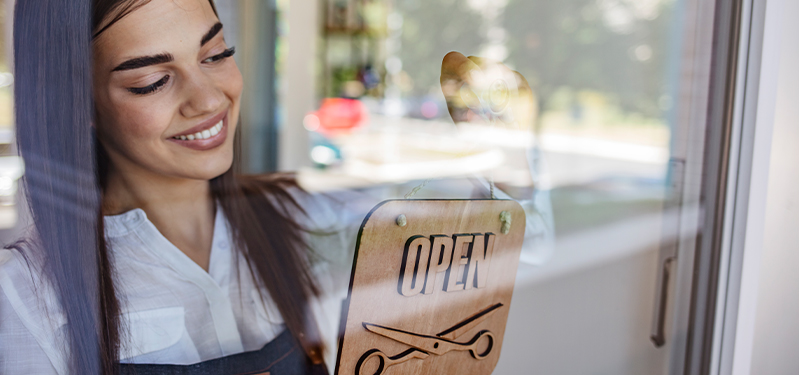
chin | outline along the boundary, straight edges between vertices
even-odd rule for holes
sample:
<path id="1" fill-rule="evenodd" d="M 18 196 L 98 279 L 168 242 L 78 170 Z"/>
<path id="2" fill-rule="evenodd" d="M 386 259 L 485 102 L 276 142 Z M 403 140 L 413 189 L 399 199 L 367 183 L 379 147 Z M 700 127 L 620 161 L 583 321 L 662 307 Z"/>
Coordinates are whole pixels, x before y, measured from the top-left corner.
<path id="1" fill-rule="evenodd" d="M 193 165 L 190 169 L 184 169 L 183 173 L 179 173 L 186 177 L 197 180 L 210 180 L 220 176 L 232 168 L 233 159 L 232 155 L 230 157 L 222 158 L 215 158 L 207 162 Z"/>
<path id="2" fill-rule="evenodd" d="M 222 175 L 231 169 L 232 165 L 232 160 L 231 163 L 227 163 L 227 164 L 212 168 L 209 168 L 206 173 L 203 174 L 202 179 L 209 180 L 216 178 Z"/>

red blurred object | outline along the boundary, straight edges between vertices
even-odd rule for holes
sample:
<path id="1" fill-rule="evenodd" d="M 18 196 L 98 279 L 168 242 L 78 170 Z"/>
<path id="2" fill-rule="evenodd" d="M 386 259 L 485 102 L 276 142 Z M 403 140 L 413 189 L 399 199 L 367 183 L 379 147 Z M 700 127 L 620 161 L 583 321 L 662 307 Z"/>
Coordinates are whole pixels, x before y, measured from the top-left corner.
<path id="1" fill-rule="evenodd" d="M 363 103 L 355 99 L 339 98 L 325 98 L 318 110 L 309 114 L 316 116 L 318 120 L 318 126 L 308 130 L 314 130 L 326 136 L 332 136 L 349 133 L 361 127 L 367 123 L 368 117 L 368 112 L 366 107 Z"/>

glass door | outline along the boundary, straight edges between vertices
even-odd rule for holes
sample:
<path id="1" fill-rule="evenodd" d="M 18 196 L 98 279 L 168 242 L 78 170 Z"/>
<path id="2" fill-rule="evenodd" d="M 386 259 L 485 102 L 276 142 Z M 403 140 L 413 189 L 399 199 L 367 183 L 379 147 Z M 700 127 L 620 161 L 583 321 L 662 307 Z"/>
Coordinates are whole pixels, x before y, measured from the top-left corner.
<path id="1" fill-rule="evenodd" d="M 742 268 L 737 207 L 751 168 L 753 84 L 756 88 L 764 5 L 755 1 L 654 0 L 216 0 L 228 43 L 242 46 L 236 60 L 245 77 L 241 117 L 242 165 L 248 174 L 292 170 L 301 188 L 337 203 L 307 216 L 319 229 L 355 233 L 369 209 L 381 200 L 406 198 L 515 199 L 524 207 L 527 219 L 525 239 L 496 374 L 725 374 L 732 361 L 730 334 L 736 322 L 737 281 Z M 6 59 L 0 59 L 0 233 L 8 242 L 20 230 L 15 213 L 7 215 L 22 167 L 11 146 L 11 72 Z M 319 252 L 332 265 L 324 285 L 333 304 L 321 310 L 322 320 L 339 322 L 341 295 L 346 295 L 355 236 L 328 237 L 326 246 L 350 250 L 349 254 Z M 482 91 L 450 78 L 452 58 L 470 63 L 469 85 L 497 73 L 502 76 Z"/>
<path id="2" fill-rule="evenodd" d="M 737 2 L 689 0 L 313 0 L 271 3 L 218 1 L 225 23 L 240 25 L 228 36 L 245 47 L 237 62 L 252 79 L 246 82 L 242 124 L 246 140 L 244 158 L 252 173 L 277 169 L 296 170 L 299 183 L 309 191 L 336 194 L 344 190 L 382 198 L 401 198 L 411 191 L 419 198 L 482 198 L 489 181 L 503 194 L 529 203 L 536 219 L 532 250 L 523 251 L 497 374 L 698 374 L 711 372 L 714 355 L 720 350 L 718 300 L 726 254 L 722 248 L 736 97 L 743 15 L 748 8 Z M 506 128 L 454 125 L 440 78 L 442 58 L 452 50 L 502 64 L 525 78 L 532 95 L 527 121 Z M 338 277 L 346 281 L 350 265 L 345 261 Z"/>
<path id="3" fill-rule="evenodd" d="M 311 109 L 286 100 L 279 104 L 286 115 L 282 127 L 292 159 L 300 160 L 299 180 L 310 190 L 389 189 L 399 196 L 431 177 L 441 184 L 418 191 L 418 198 L 471 194 L 443 182 L 471 174 L 490 176 L 498 188 L 517 198 L 532 198 L 540 215 L 541 231 L 534 254 L 523 254 L 497 374 L 611 374 L 696 373 L 706 362 L 714 305 L 710 292 L 716 289 L 718 254 L 708 250 L 715 223 L 704 211 L 717 209 L 729 135 L 727 111 L 731 89 L 739 10 L 735 5 L 694 0 L 435 0 L 326 0 L 318 2 L 278 4 L 288 32 L 280 38 L 290 52 L 277 60 L 285 100 L 303 90 L 314 99 Z M 532 121 L 513 131 L 472 134 L 459 127 L 462 136 L 504 153 L 503 161 L 458 173 L 458 145 L 451 145 L 448 164 L 427 174 L 403 173 L 403 160 L 396 160 L 398 151 L 417 162 L 434 164 L 444 158 L 442 149 L 403 148 L 409 136 L 438 139 L 454 129 L 440 82 L 440 61 L 450 50 L 499 62 L 525 76 L 535 97 Z M 346 108 L 349 102 L 365 114 L 364 120 L 352 120 L 352 129 L 334 134 L 325 127 L 331 110 Z M 292 30 L 317 29 L 314 45 L 293 44 Z M 313 66 L 295 56 L 316 55 Z M 301 72 L 316 71 L 313 85 Z M 521 154 L 530 164 L 516 163 Z"/>

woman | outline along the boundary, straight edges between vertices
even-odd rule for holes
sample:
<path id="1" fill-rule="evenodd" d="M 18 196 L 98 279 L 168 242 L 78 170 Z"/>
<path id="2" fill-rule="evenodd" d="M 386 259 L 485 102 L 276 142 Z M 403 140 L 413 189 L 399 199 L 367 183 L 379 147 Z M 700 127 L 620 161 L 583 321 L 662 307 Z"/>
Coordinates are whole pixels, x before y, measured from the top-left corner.
<path id="1" fill-rule="evenodd" d="M 292 180 L 281 176 L 249 177 L 236 175 L 236 143 L 242 79 L 211 0 L 59 0 L 19 0 L 15 12 L 16 101 L 19 145 L 27 167 L 26 186 L 36 229 L 30 239 L 0 254 L 0 373 L 62 374 L 127 373 L 324 373 L 322 336 L 313 312 L 320 291 L 314 254 L 307 249 L 305 230 L 317 228 L 329 204 L 301 193 Z M 449 55 L 450 72 L 456 81 L 477 66 L 461 55 Z"/>

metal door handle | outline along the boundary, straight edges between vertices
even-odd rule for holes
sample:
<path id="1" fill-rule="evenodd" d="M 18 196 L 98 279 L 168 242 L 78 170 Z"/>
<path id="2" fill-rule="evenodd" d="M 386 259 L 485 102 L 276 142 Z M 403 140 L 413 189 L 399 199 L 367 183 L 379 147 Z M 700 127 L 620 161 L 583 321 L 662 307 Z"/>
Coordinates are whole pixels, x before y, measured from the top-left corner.
<path id="1" fill-rule="evenodd" d="M 666 322 L 666 317 L 670 272 L 670 267 L 674 259 L 675 258 L 668 258 L 663 260 L 659 269 L 660 276 L 658 280 L 654 311 L 654 315 L 652 323 L 650 339 L 656 347 L 660 347 L 664 345 L 665 341 L 665 336 L 664 329 Z"/>
<path id="2" fill-rule="evenodd" d="M 670 163 L 670 187 L 669 194 L 665 200 L 662 228 L 662 239 L 659 253 L 658 274 L 650 338 L 656 347 L 661 347 L 666 343 L 665 330 L 670 280 L 671 266 L 677 258 L 677 248 L 680 241 L 680 210 L 682 203 L 682 195 L 684 175 L 684 160 L 672 159 Z"/>

